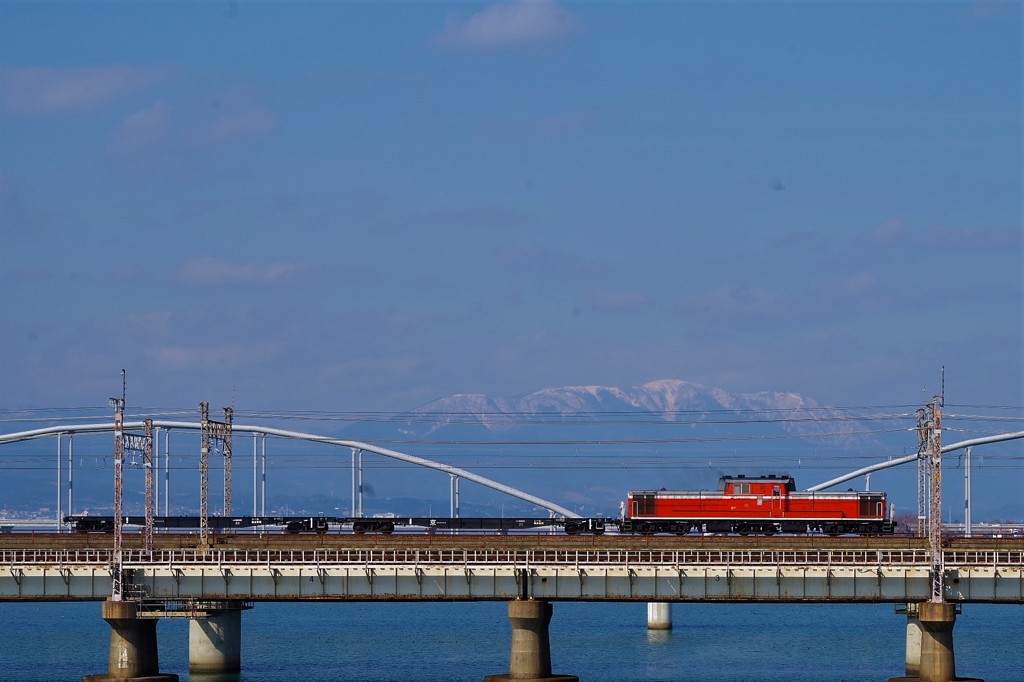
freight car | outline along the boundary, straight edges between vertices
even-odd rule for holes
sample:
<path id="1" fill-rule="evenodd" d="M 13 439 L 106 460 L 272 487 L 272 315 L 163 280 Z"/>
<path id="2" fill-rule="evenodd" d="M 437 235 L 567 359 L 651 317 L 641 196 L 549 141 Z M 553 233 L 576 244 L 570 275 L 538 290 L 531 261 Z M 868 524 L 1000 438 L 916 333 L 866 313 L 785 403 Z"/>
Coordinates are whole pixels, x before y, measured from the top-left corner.
<path id="1" fill-rule="evenodd" d="M 542 530 L 572 525 L 576 532 L 603 532 L 605 519 L 580 519 L 500 517 L 399 517 L 388 515 L 379 517 L 298 516 L 211 516 L 206 520 L 209 531 L 216 532 L 257 529 L 262 532 L 268 530 L 290 533 L 326 533 L 332 530 L 348 530 L 355 534 L 390 534 L 398 529 L 411 532 L 462 531 L 505 532 Z M 78 533 L 109 533 L 114 531 L 115 518 L 110 516 L 82 515 L 67 515 L 63 520 Z M 153 529 L 163 532 L 197 532 L 203 524 L 199 516 L 154 516 Z M 121 525 L 137 531 L 145 526 L 145 516 L 124 516 Z"/>
<path id="2" fill-rule="evenodd" d="M 647 490 L 629 492 L 619 532 L 644 534 L 665 533 L 681 534 L 702 533 L 773 534 L 778 533 L 872 534 L 893 533 L 895 526 L 892 509 L 887 508 L 886 495 L 881 492 L 797 492 L 794 479 L 789 476 L 748 477 L 740 475 L 721 477 L 717 491 Z"/>

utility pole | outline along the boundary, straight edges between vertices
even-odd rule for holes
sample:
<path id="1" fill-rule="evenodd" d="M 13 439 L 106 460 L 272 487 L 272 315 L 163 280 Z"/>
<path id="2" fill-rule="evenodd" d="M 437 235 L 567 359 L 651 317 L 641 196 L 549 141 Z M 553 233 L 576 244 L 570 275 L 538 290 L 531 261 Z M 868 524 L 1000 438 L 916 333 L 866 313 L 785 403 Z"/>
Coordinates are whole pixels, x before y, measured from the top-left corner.
<path id="1" fill-rule="evenodd" d="M 224 503 L 224 516 L 231 516 L 233 512 L 232 491 L 233 487 L 232 478 L 232 436 L 233 408 L 229 407 L 224 407 L 224 421 L 220 436 L 224 461 L 224 489 L 223 493 Z"/>
<path id="2" fill-rule="evenodd" d="M 918 446 L 917 453 L 917 528 L 916 537 L 925 537 L 927 533 L 928 497 L 929 492 L 927 458 L 930 439 L 928 431 L 928 412 L 925 408 L 921 408 L 916 411 L 917 421 Z"/>
<path id="3" fill-rule="evenodd" d="M 936 603 L 944 601 L 944 586 L 942 540 L 942 504 L 941 500 L 942 466 L 941 458 L 942 450 L 941 427 L 943 401 L 942 397 L 936 397 L 930 405 L 931 418 L 930 429 L 930 469 L 931 475 L 929 539 L 932 567 L 932 588 L 931 601 Z"/>
<path id="4" fill-rule="evenodd" d="M 205 546 L 208 540 L 209 526 L 209 464 L 210 442 L 209 413 L 209 406 L 207 401 L 202 401 L 200 405 L 201 419 L 201 438 L 200 471 L 201 484 L 200 497 L 200 541 Z"/>
<path id="5" fill-rule="evenodd" d="M 145 472 L 145 534 L 144 539 L 146 552 L 151 552 L 153 548 L 154 516 L 154 473 L 153 450 L 153 423 L 151 417 L 144 420 L 145 427 L 144 438 L 143 461 Z"/>
<path id="6" fill-rule="evenodd" d="M 944 598 L 944 585 L 942 551 L 942 465 L 941 461 L 942 447 L 941 435 L 943 398 L 938 396 L 924 408 L 917 410 L 918 422 L 917 428 L 919 439 L 918 462 L 919 467 L 918 536 L 927 534 L 931 556 L 931 602 L 942 602 Z"/>
<path id="7" fill-rule="evenodd" d="M 145 426 L 144 435 L 140 436 L 136 434 L 123 434 L 122 442 L 123 442 L 122 450 L 124 454 L 131 453 L 138 453 L 142 454 L 145 471 L 145 550 L 152 550 L 153 546 L 154 490 L 153 469 L 153 433 L 152 420 L 147 418 L 144 422 Z"/>
<path id="8" fill-rule="evenodd" d="M 971 497 L 972 493 L 971 474 L 971 448 L 967 446 L 965 454 L 965 462 L 966 466 L 965 477 L 965 537 L 972 537 L 972 504 Z"/>
<path id="9" fill-rule="evenodd" d="M 123 587 L 123 541 L 122 532 L 123 510 L 123 470 L 124 448 L 123 415 L 125 404 L 125 370 L 122 368 L 122 398 L 110 398 L 110 405 L 115 409 L 114 424 L 115 441 L 114 449 L 114 544 L 111 569 L 112 583 L 112 590 L 111 601 L 118 602 L 122 601 Z"/>
<path id="10" fill-rule="evenodd" d="M 200 540 L 204 545 L 208 542 L 209 528 L 209 460 L 211 445 L 215 443 L 219 444 L 225 459 L 224 484 L 224 516 L 232 515 L 232 484 L 231 461 L 233 410 L 229 407 L 224 408 L 225 422 L 212 421 L 209 417 L 209 403 L 203 400 L 200 404 L 201 418 L 201 447 L 200 470 L 201 477 L 200 526 Z"/>

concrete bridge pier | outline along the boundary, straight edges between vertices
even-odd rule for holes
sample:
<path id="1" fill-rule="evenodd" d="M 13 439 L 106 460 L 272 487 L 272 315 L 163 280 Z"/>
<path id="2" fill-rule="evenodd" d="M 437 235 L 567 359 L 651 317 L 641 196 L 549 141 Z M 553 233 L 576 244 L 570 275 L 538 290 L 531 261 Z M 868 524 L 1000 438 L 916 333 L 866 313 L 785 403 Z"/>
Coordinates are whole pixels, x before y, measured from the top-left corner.
<path id="1" fill-rule="evenodd" d="M 956 614 L 956 604 L 944 602 L 923 602 L 916 605 L 908 604 L 907 613 L 908 620 L 907 633 L 906 677 L 890 678 L 890 682 L 983 682 L 979 679 L 956 676 L 953 636 Z"/>
<path id="2" fill-rule="evenodd" d="M 219 674 L 240 672 L 241 666 L 241 604 L 234 605 L 229 603 L 222 609 L 209 612 L 207 616 L 191 618 L 189 624 L 189 673 Z"/>
<path id="3" fill-rule="evenodd" d="M 578 682 L 578 676 L 552 674 L 550 651 L 549 626 L 553 611 L 551 603 L 541 600 L 526 599 L 510 601 L 508 605 L 508 613 L 512 628 L 512 638 L 509 673 L 489 676 L 485 677 L 485 682 Z"/>
<path id="4" fill-rule="evenodd" d="M 178 682 L 178 675 L 159 673 L 157 638 L 156 634 L 157 618 L 138 618 L 136 603 L 108 600 L 103 603 L 102 616 L 111 626 L 111 635 L 107 673 L 83 676 L 83 682 L 102 682 L 113 681 L 138 682 Z"/>
<path id="5" fill-rule="evenodd" d="M 907 623 L 906 636 L 906 654 L 905 673 L 907 677 L 917 678 L 920 674 L 922 631 L 919 616 L 919 605 L 915 603 L 907 603 L 906 608 Z"/>
<path id="6" fill-rule="evenodd" d="M 648 630 L 672 630 L 673 626 L 672 615 L 672 607 L 671 603 L 659 602 L 650 602 L 647 609 L 648 617 Z"/>

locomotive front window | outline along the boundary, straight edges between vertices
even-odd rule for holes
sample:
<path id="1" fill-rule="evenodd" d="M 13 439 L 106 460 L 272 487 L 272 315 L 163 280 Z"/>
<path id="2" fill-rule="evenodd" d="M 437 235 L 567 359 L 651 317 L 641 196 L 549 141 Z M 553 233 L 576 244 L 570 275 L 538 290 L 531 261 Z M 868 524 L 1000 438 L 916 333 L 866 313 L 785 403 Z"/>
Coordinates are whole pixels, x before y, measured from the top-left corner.
<path id="1" fill-rule="evenodd" d="M 884 516 L 882 498 L 880 495 L 863 495 L 860 500 L 860 512 L 861 516 Z"/>

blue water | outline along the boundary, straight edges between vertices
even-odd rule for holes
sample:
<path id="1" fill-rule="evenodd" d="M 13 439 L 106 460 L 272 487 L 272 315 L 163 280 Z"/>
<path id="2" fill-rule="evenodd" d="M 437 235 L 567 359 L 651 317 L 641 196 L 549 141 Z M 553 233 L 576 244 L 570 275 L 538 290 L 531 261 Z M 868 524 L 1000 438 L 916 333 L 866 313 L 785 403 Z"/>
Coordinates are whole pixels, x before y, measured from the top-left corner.
<path id="1" fill-rule="evenodd" d="M 583 682 L 662 681 L 879 681 L 904 673 L 906 618 L 893 613 L 893 605 L 678 604 L 673 607 L 674 631 L 652 634 L 646 628 L 646 604 L 555 602 L 551 630 L 553 672 L 578 675 Z M 243 673 L 229 679 L 241 682 L 480 681 L 485 675 L 508 672 L 510 630 L 505 602 L 484 603 L 377 603 L 261 604 L 243 614 Z M 35 604 L 0 604 L 0 682 L 78 682 L 84 674 L 106 672 L 110 628 L 100 617 L 99 603 Z M 989 682 L 1024 682 L 1024 605 L 966 605 L 954 628 L 957 674 L 980 677 Z M 212 682 L 226 678 L 187 675 L 188 620 L 175 618 L 158 623 L 161 670 L 195 682 Z"/>

